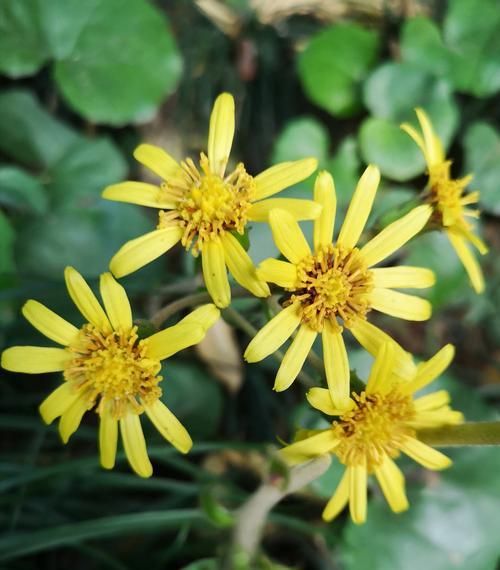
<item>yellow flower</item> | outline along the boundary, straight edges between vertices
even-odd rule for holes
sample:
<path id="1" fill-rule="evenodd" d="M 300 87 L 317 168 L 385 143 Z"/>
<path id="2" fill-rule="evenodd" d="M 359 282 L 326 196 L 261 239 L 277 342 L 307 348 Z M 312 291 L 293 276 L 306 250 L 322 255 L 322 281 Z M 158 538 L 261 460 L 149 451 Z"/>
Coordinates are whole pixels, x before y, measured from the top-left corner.
<path id="1" fill-rule="evenodd" d="M 60 416 L 59 432 L 65 444 L 78 427 L 85 412 L 94 409 L 100 418 L 99 439 L 101 465 L 108 469 L 114 468 L 119 426 L 126 455 L 133 470 L 142 477 L 149 477 L 152 472 L 139 416 L 144 412 L 163 436 L 182 453 L 187 453 L 192 446 L 192 441 L 187 431 L 161 400 L 161 361 L 181 350 L 200 342 L 210 327 L 219 317 L 219 310 L 212 303 L 198 308 L 175 325 L 143 339 L 138 339 L 137 326 L 133 325 L 131 309 L 125 290 L 108 272 L 100 276 L 100 289 L 105 311 L 81 275 L 73 268 L 67 267 L 65 271 L 66 284 L 71 298 L 87 322 L 80 330 L 35 300 L 28 300 L 23 308 L 24 317 L 44 335 L 65 348 L 19 346 L 8 348 L 2 353 L 1 366 L 10 371 L 35 374 L 62 371 L 65 381 L 40 404 L 41 417 L 48 424 Z"/>
<path id="2" fill-rule="evenodd" d="M 428 201 L 433 207 L 435 220 L 445 231 L 451 243 L 468 274 L 473 287 L 478 294 L 484 291 L 484 280 L 480 266 L 467 245 L 467 241 L 471 244 L 483 255 L 487 253 L 487 247 L 481 239 L 473 233 L 473 227 L 467 218 L 479 218 L 479 210 L 466 207 L 479 201 L 479 192 L 475 191 L 469 194 L 464 194 L 465 189 L 472 179 L 472 174 L 460 179 L 454 179 L 450 177 L 451 160 L 446 160 L 441 142 L 436 134 L 428 117 L 422 109 L 415 109 L 423 134 L 418 133 L 410 124 L 402 124 L 401 128 L 407 132 L 421 149 L 427 164 L 429 178 L 427 192 Z"/>
<path id="3" fill-rule="evenodd" d="M 462 423 L 463 415 L 449 407 L 450 396 L 446 390 L 440 390 L 414 399 L 413 394 L 429 384 L 447 368 L 453 358 L 454 350 L 453 345 L 447 345 L 428 361 L 419 365 L 413 377 L 408 381 L 402 382 L 398 380 L 395 367 L 395 344 L 386 342 L 382 347 L 372 368 L 365 390 L 358 394 L 354 393 L 347 406 L 343 410 L 335 409 L 328 390 L 321 388 L 314 388 L 308 392 L 308 400 L 312 406 L 328 415 L 339 416 L 327 429 L 306 432 L 306 437 L 282 449 L 281 453 L 291 464 L 303 462 L 326 453 L 333 453 L 346 468 L 343 476 L 334 494 L 323 511 L 324 520 L 329 521 L 338 515 L 349 502 L 351 518 L 358 525 L 366 520 L 367 496 L 367 475 L 374 473 L 390 507 L 396 514 L 408 508 L 404 477 L 394 461 L 402 452 L 428 469 L 439 470 L 449 466 L 452 462 L 447 456 L 423 443 L 417 437 L 417 429 Z"/>
<path id="4" fill-rule="evenodd" d="M 431 214 L 431 206 L 420 206 L 387 227 L 359 250 L 356 245 L 370 213 L 380 177 L 379 170 L 370 164 L 360 179 L 336 242 L 332 243 L 336 206 L 336 198 L 332 177 L 325 171 L 318 175 L 315 186 L 315 200 L 322 205 L 322 211 L 314 226 L 314 251 L 312 252 L 297 222 L 286 211 L 274 210 L 270 215 L 270 223 L 276 245 L 289 262 L 272 259 L 263 260 L 257 272 L 261 278 L 283 287 L 287 293 L 283 310 L 262 328 L 246 348 L 245 357 L 250 363 L 261 360 L 276 350 L 300 327 L 278 370 L 274 390 L 281 391 L 287 389 L 297 376 L 319 332 L 322 336 L 326 376 L 333 400 L 341 408 L 349 397 L 349 365 L 342 334 L 344 327 L 350 330 L 359 342 L 373 355 L 377 354 L 382 344 L 391 338 L 365 319 L 371 308 L 399 318 L 417 321 L 429 319 L 431 312 L 430 302 L 418 297 L 397 292 L 392 288 L 425 288 L 434 284 L 434 274 L 428 269 L 406 266 L 383 268 L 372 267 L 390 256 L 423 228 Z M 403 376 L 413 373 L 413 364 L 409 355 L 401 349 L 398 353 L 398 365 Z"/>
<path id="5" fill-rule="evenodd" d="M 201 252 L 203 273 L 207 289 L 216 305 L 224 307 L 230 304 L 230 291 L 226 267 L 238 283 L 260 298 L 270 295 L 268 285 L 257 278 L 252 261 L 232 232 L 243 234 L 248 221 L 266 221 L 270 210 L 277 207 L 287 210 L 296 220 L 313 219 L 319 215 L 320 207 L 311 200 L 267 198 L 308 177 L 317 168 L 317 159 L 311 158 L 278 164 L 253 177 L 247 173 L 243 164 L 239 163 L 233 172 L 225 174 L 235 130 L 234 99 L 229 93 L 223 93 L 217 98 L 211 115 L 208 142 L 208 156 L 201 152 L 199 171 L 193 160 L 189 158 L 179 164 L 161 148 L 143 143 L 135 150 L 134 157 L 164 180 L 160 186 L 130 181 L 108 187 L 103 193 L 104 198 L 152 207 L 160 209 L 157 229 L 124 245 L 111 260 L 110 269 L 117 278 L 133 272 L 162 255 L 179 241 L 196 256 Z"/>

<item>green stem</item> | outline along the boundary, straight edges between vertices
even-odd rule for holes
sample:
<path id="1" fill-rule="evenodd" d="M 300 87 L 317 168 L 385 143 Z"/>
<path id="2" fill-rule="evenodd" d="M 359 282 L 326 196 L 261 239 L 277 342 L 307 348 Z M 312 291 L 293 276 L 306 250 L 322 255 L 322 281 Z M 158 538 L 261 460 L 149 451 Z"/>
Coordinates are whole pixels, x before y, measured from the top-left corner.
<path id="1" fill-rule="evenodd" d="M 418 430 L 417 437 L 423 442 L 434 447 L 466 446 L 500 445 L 500 422 L 469 422 L 465 424 Z"/>
<path id="2" fill-rule="evenodd" d="M 168 304 L 155 313 L 150 319 L 154 326 L 158 328 L 170 317 L 182 310 L 198 304 L 209 302 L 211 298 L 207 292 L 203 292 L 199 293 L 195 293 L 181 298 Z"/>

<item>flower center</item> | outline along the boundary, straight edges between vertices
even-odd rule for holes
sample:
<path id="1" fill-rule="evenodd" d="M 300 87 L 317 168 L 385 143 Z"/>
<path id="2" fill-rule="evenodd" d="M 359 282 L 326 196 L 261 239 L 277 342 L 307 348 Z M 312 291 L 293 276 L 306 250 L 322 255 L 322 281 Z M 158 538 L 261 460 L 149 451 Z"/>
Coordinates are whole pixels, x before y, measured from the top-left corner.
<path id="1" fill-rule="evenodd" d="M 297 284 L 292 294 L 285 304 L 300 302 L 302 321 L 308 323 L 311 328 L 318 331 L 322 331 L 325 319 L 330 321 L 336 330 L 341 330 L 338 318 L 342 321 L 344 326 L 349 328 L 357 318 L 363 318 L 370 309 L 367 299 L 367 294 L 373 289 L 371 272 L 366 268 L 357 248 L 343 248 L 339 246 L 328 245 L 302 260 L 297 266 Z"/>
<path id="2" fill-rule="evenodd" d="M 179 193 L 179 200 L 174 211 L 168 212 L 160 211 L 158 229 L 171 224 L 174 219 L 180 224 L 184 231 L 181 243 L 188 249 L 193 245 L 192 254 L 197 255 L 203 246 L 203 242 L 216 237 L 226 231 L 236 231 L 243 235 L 247 219 L 247 213 L 254 195 L 255 184 L 252 176 L 247 173 L 242 163 L 238 164 L 235 170 L 224 178 L 211 172 L 207 157 L 202 152 L 200 161 L 201 173 L 190 158 L 182 163 L 187 186 Z"/>
<path id="3" fill-rule="evenodd" d="M 415 417 L 415 410 L 411 396 L 403 394 L 396 389 L 392 391 L 384 395 L 377 393 L 368 395 L 364 391 L 360 394 L 352 394 L 356 405 L 341 417 L 339 421 L 333 421 L 332 426 L 340 440 L 340 444 L 335 448 L 334 452 L 342 463 L 349 466 L 365 464 L 370 472 L 374 466 L 381 465 L 385 455 L 395 458 L 399 455 L 404 436 L 415 436 L 415 431 L 406 424 Z"/>
<path id="4" fill-rule="evenodd" d="M 83 392 L 90 409 L 97 405 L 96 410 L 101 415 L 104 410 L 109 410 L 115 418 L 119 419 L 130 409 L 137 413 L 141 413 L 143 409 L 142 403 L 149 403 L 161 397 L 161 390 L 157 384 L 163 379 L 158 374 L 161 368 L 161 361 L 146 357 L 147 340 L 138 340 L 137 327 L 133 327 L 129 333 L 113 332 L 106 335 L 91 325 L 87 324 L 82 328 L 77 342 L 68 349 L 75 355 L 64 371 L 65 379 L 74 383 L 76 389 Z"/>

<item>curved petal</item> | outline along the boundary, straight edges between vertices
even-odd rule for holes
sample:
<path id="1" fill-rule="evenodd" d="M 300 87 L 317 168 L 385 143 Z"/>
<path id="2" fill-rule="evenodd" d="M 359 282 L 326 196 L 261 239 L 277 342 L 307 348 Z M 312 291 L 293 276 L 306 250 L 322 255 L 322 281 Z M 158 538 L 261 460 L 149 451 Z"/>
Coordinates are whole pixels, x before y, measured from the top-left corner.
<path id="1" fill-rule="evenodd" d="M 98 329 L 103 332 L 111 332 L 111 326 L 107 317 L 98 300 L 81 274 L 76 271 L 73 267 L 67 266 L 64 273 L 66 285 L 70 296 L 77 308 L 87 321 L 92 324 Z"/>
<path id="2" fill-rule="evenodd" d="M 436 134 L 426 113 L 420 108 L 415 109 L 422 131 L 424 139 L 426 151 L 426 160 L 429 167 L 443 162 L 444 158 L 444 152 L 440 141 Z"/>
<path id="3" fill-rule="evenodd" d="M 194 322 L 189 322 L 185 323 L 181 322 L 154 334 L 147 339 L 147 356 L 152 359 L 163 360 L 188 347 L 198 344 L 204 337 L 206 333 L 206 329 L 201 324 Z"/>
<path id="4" fill-rule="evenodd" d="M 316 219 L 320 214 L 322 208 L 320 204 L 312 200 L 285 198 L 271 198 L 259 202 L 253 203 L 248 212 L 248 216 L 249 220 L 259 222 L 267 222 L 270 211 L 274 209 L 279 209 L 287 211 L 296 221 Z"/>
<path id="5" fill-rule="evenodd" d="M 208 142 L 208 157 L 211 171 L 223 177 L 230 153 L 235 130 L 235 108 L 233 96 L 228 93 L 222 93 L 217 98 L 214 104 L 210 119 Z"/>
<path id="6" fill-rule="evenodd" d="M 297 263 L 312 253 L 309 246 L 298 224 L 288 212 L 281 210 L 273 210 L 269 216 L 269 221 L 272 231 L 274 240 L 279 250 L 287 259 L 293 263 Z"/>
<path id="7" fill-rule="evenodd" d="M 477 294 L 484 292 L 485 285 L 484 284 L 484 280 L 481 268 L 478 262 L 468 247 L 465 238 L 450 230 L 447 233 L 449 239 L 459 258 L 466 270 L 472 285 Z"/>
<path id="8" fill-rule="evenodd" d="M 33 374 L 62 371 L 73 358 L 71 352 L 61 348 L 25 346 L 15 346 L 7 349 L 3 351 L 1 359 L 1 366 L 5 369 L 14 372 Z"/>
<path id="9" fill-rule="evenodd" d="M 103 273 L 100 278 L 100 291 L 108 317 L 114 330 L 125 332 L 129 331 L 133 327 L 132 317 L 132 313 L 129 301 L 124 288 L 116 281 L 110 273 Z"/>
<path id="10" fill-rule="evenodd" d="M 417 371 L 415 377 L 407 386 L 407 390 L 413 393 L 423 388 L 440 376 L 448 367 L 453 359 L 455 354 L 455 349 L 453 345 L 447 344 L 431 358 L 417 367 Z"/>
<path id="11" fill-rule="evenodd" d="M 390 289 L 374 288 L 368 297 L 372 308 L 392 316 L 412 321 L 424 321 L 430 318 L 432 311 L 432 306 L 426 299 L 398 292 Z"/>
<path id="12" fill-rule="evenodd" d="M 59 424 L 59 431 L 62 441 L 66 444 L 71 436 L 78 428 L 85 413 L 88 409 L 88 402 L 80 396 L 71 405 L 62 415 Z"/>
<path id="13" fill-rule="evenodd" d="M 289 338 L 298 326 L 301 319 L 297 312 L 297 306 L 293 304 L 283 310 L 274 317 L 259 331 L 246 348 L 244 355 L 245 360 L 251 363 L 259 361 L 265 358 L 280 348 L 285 341 Z"/>
<path id="14" fill-rule="evenodd" d="M 346 408 L 338 409 L 334 406 L 329 389 L 316 387 L 309 390 L 306 395 L 308 401 L 311 406 L 328 415 L 335 416 L 339 416 L 352 407 L 352 400 L 350 400 Z"/>
<path id="15" fill-rule="evenodd" d="M 183 172 L 181 166 L 167 153 L 162 148 L 148 144 L 141 144 L 135 149 L 134 154 L 135 159 L 145 166 L 164 180 L 169 182 L 181 180 L 183 180 Z"/>
<path id="16" fill-rule="evenodd" d="M 112 258 L 109 266 L 112 273 L 118 278 L 125 276 L 133 272 L 161 256 L 176 244 L 181 238 L 183 233 L 181 227 L 173 226 L 163 229 L 158 229 L 130 241 L 123 245 L 117 253 Z"/>
<path id="17" fill-rule="evenodd" d="M 327 171 L 321 171 L 317 176 L 314 188 L 314 200 L 322 206 L 321 215 L 315 220 L 314 227 L 314 247 L 316 251 L 320 247 L 332 244 L 336 210 L 336 196 L 333 178 Z"/>
<path id="18" fill-rule="evenodd" d="M 342 333 L 334 330 L 331 326 L 329 322 L 326 322 L 322 334 L 322 341 L 325 371 L 328 385 L 333 404 L 338 409 L 344 409 L 349 406 L 350 382 L 350 373 L 348 359 Z"/>
<path id="19" fill-rule="evenodd" d="M 104 413 L 100 415 L 99 436 L 100 462 L 102 467 L 106 469 L 112 469 L 115 464 L 118 436 L 118 421 L 109 413 Z"/>
<path id="20" fill-rule="evenodd" d="M 149 207 L 164 209 L 174 209 L 176 206 L 176 200 L 168 196 L 167 192 L 161 188 L 155 185 L 142 182 L 128 181 L 108 186 L 102 193 L 102 197 L 108 200 L 134 204 Z"/>
<path id="21" fill-rule="evenodd" d="M 358 465 L 350 466 L 347 469 L 349 473 L 349 504 L 352 521 L 356 524 L 361 524 L 366 521 L 367 501 L 367 469 L 365 464 Z"/>
<path id="22" fill-rule="evenodd" d="M 270 295 L 270 291 L 266 282 L 259 279 L 256 273 L 255 267 L 249 255 L 235 237 L 230 233 L 226 232 L 221 238 L 222 244 L 224 251 L 225 262 L 230 272 L 236 281 L 243 287 L 248 290 L 254 295 L 258 297 L 266 297 Z"/>
<path id="23" fill-rule="evenodd" d="M 441 470 L 450 466 L 452 462 L 446 455 L 416 439 L 408 436 L 405 436 L 400 449 L 407 455 L 420 464 L 429 469 L 436 470 Z"/>
<path id="24" fill-rule="evenodd" d="M 184 427 L 171 411 L 160 401 L 156 400 L 153 404 L 147 405 L 144 409 L 149 418 L 163 437 L 182 453 L 188 453 L 193 444 L 192 440 L 187 431 Z"/>
<path id="25" fill-rule="evenodd" d="M 396 513 L 402 512 L 408 509 L 409 505 L 405 491 L 405 482 L 403 474 L 394 462 L 389 456 L 385 455 L 382 465 L 375 467 L 375 474 L 385 497 L 392 511 Z"/>
<path id="26" fill-rule="evenodd" d="M 221 308 L 227 307 L 230 303 L 231 299 L 231 293 L 228 279 L 225 259 L 224 248 L 220 239 L 215 239 L 204 242 L 202 252 L 202 267 L 205 285 L 215 304 Z"/>
<path id="27" fill-rule="evenodd" d="M 146 478 L 151 476 L 153 471 L 147 452 L 143 431 L 141 425 L 139 416 L 130 412 L 119 421 L 120 426 L 120 430 L 126 455 L 130 465 L 135 472 L 140 476 Z"/>
<path id="28" fill-rule="evenodd" d="M 374 268 L 371 271 L 374 286 L 380 288 L 425 288 L 430 287 L 435 284 L 435 276 L 434 272 L 427 268 L 407 266 L 398 266 L 394 267 Z"/>
<path id="29" fill-rule="evenodd" d="M 306 324 L 302 324 L 296 336 L 287 351 L 281 363 L 275 381 L 273 389 L 278 392 L 286 390 L 293 382 L 299 373 L 318 333 L 312 329 Z"/>
<path id="30" fill-rule="evenodd" d="M 414 406 L 416 411 L 419 412 L 429 411 L 443 407 L 450 403 L 450 395 L 448 391 L 444 390 L 438 390 L 438 391 L 425 395 L 414 400 Z"/>
<path id="31" fill-rule="evenodd" d="M 281 163 L 273 166 L 267 169 L 254 178 L 256 186 L 255 200 L 261 200 L 277 193 L 307 178 L 316 170 L 318 162 L 315 158 L 306 158 L 300 160 Z"/>
<path id="32" fill-rule="evenodd" d="M 334 494 L 328 502 L 322 514 L 322 518 L 327 522 L 329 522 L 335 518 L 345 507 L 349 500 L 350 472 L 346 469 L 338 485 Z"/>
<path id="33" fill-rule="evenodd" d="M 65 382 L 50 393 L 48 397 L 40 404 L 39 411 L 43 420 L 46 424 L 50 424 L 55 419 L 65 413 L 80 396 L 80 394 L 70 382 Z"/>
<path id="34" fill-rule="evenodd" d="M 425 226 L 432 213 L 432 208 L 426 204 L 415 208 L 407 214 L 398 220 L 390 224 L 364 246 L 360 251 L 360 253 L 368 267 L 375 265 L 392 254 L 413 237 Z"/>
<path id="35" fill-rule="evenodd" d="M 428 167 L 429 165 L 429 161 L 426 146 L 421 134 L 411 125 L 407 123 L 401 123 L 400 128 L 408 134 L 414 141 L 418 145 L 424 157 Z"/>
<path id="36" fill-rule="evenodd" d="M 372 366 L 367 383 L 366 393 L 368 394 L 377 393 L 385 393 L 391 390 L 392 384 L 392 377 L 395 361 L 395 342 L 385 342 L 381 347 Z"/>
<path id="37" fill-rule="evenodd" d="M 332 451 L 338 445 L 339 441 L 332 429 L 328 428 L 313 436 L 293 443 L 280 450 L 279 454 L 291 464 L 303 462 Z"/>
<path id="38" fill-rule="evenodd" d="M 202 326 L 205 331 L 211 328 L 220 317 L 220 311 L 214 304 L 208 303 L 197 308 L 180 320 L 178 324 L 197 324 Z"/>
<path id="39" fill-rule="evenodd" d="M 46 337 L 66 347 L 73 342 L 78 335 L 78 329 L 61 317 L 40 303 L 34 300 L 28 300 L 22 308 L 22 312 L 25 318 L 38 330 Z"/>
<path id="40" fill-rule="evenodd" d="M 368 219 L 379 183 L 380 179 L 380 173 L 378 168 L 373 165 L 369 165 L 361 176 L 351 201 L 337 241 L 346 248 L 352 248 L 356 245 Z"/>
<path id="41" fill-rule="evenodd" d="M 291 263 L 271 258 L 268 258 L 261 262 L 256 270 L 258 277 L 264 281 L 274 283 L 285 288 L 293 288 L 297 280 L 297 269 L 295 265 Z"/>

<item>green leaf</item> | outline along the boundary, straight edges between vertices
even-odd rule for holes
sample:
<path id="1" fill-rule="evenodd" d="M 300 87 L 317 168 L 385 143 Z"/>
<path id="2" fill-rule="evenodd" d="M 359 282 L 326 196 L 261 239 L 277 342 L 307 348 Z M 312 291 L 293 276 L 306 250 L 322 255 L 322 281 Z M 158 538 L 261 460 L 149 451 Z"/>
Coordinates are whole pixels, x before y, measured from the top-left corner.
<path id="1" fill-rule="evenodd" d="M 341 210 L 346 210 L 353 194 L 359 178 L 361 164 L 358 153 L 358 146 L 356 140 L 353 136 L 346 136 L 340 143 L 334 155 L 329 162 L 328 169 L 333 176 L 338 206 Z"/>
<path id="2" fill-rule="evenodd" d="M 477 188 L 480 192 L 480 204 L 481 208 L 496 215 L 500 215 L 500 136 L 494 128 L 485 123 L 478 122 L 472 125 L 467 131 L 463 142 L 466 154 L 466 172 L 471 172 L 474 176 L 472 184 L 473 189 Z"/>
<path id="3" fill-rule="evenodd" d="M 289 121 L 278 137 L 275 143 L 272 154 L 272 163 L 275 164 L 282 162 L 302 159 L 308 157 L 313 157 L 317 158 L 320 166 L 324 164 L 327 158 L 329 143 L 329 137 L 326 128 L 318 121 L 311 117 L 301 117 Z"/>
<path id="4" fill-rule="evenodd" d="M 5 166 L 7 167 L 0 167 L 0 202 L 3 206 L 15 208 L 22 212 L 30 211 L 38 214 L 42 214 L 46 212 L 48 207 L 48 200 L 43 186 L 38 179 L 18 168 Z"/>
<path id="5" fill-rule="evenodd" d="M 182 61 L 164 15 L 144 0 L 129 0 L 125 10 L 121 0 L 96 0 L 84 3 L 74 0 L 51 0 L 49 4 L 52 11 L 51 27 L 57 26 L 55 35 L 51 39 L 52 48 L 57 60 L 55 66 L 55 79 L 63 95 L 76 110 L 88 119 L 95 122 L 122 125 L 132 121 L 144 121 L 153 117 L 161 101 L 175 89 L 181 75 Z M 64 16 L 62 24 L 57 20 L 62 12 Z"/>
<path id="6" fill-rule="evenodd" d="M 351 116 L 357 113 L 361 106 L 359 86 L 377 57 L 379 43 L 377 33 L 354 24 L 337 24 L 320 32 L 314 37 L 299 58 L 298 67 L 299 75 L 306 93 L 311 100 L 319 106 L 334 115 L 343 116 Z"/>
<path id="7" fill-rule="evenodd" d="M 424 171 L 425 163 L 420 151 L 410 137 L 399 128 L 400 123 L 404 121 L 417 125 L 414 108 L 420 106 L 429 114 L 437 133 L 447 148 L 458 126 L 458 110 L 447 82 L 436 79 L 412 64 L 388 63 L 378 68 L 364 84 L 364 98 L 366 105 L 374 116 L 364 120 L 359 135 L 361 152 L 365 161 L 377 164 L 384 175 L 399 181 L 405 181 Z"/>
<path id="8" fill-rule="evenodd" d="M 6 215 L 0 210 L 0 245 L 1 243 L 0 252 L 0 274 L 5 273 L 13 272 L 15 268 L 13 256 L 14 230 Z"/>
<path id="9" fill-rule="evenodd" d="M 45 63 L 49 56 L 39 21 L 39 0 L 3 0 L 0 4 L 0 72 L 14 78 L 32 75 Z"/>

